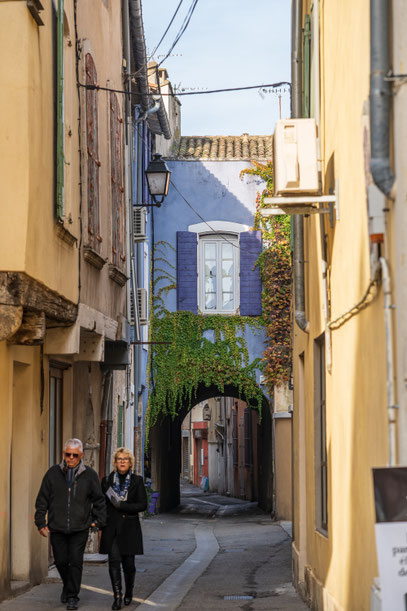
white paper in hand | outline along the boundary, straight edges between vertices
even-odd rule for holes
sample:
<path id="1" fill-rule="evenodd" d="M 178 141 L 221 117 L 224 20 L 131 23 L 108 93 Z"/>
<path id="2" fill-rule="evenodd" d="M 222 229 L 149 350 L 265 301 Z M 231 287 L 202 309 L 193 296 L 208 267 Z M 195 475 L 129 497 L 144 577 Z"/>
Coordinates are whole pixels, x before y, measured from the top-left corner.
<path id="1" fill-rule="evenodd" d="M 118 494 L 114 491 L 112 487 L 109 487 L 107 491 L 106 490 L 106 495 L 113 504 L 117 504 L 118 503 L 122 500 Z"/>

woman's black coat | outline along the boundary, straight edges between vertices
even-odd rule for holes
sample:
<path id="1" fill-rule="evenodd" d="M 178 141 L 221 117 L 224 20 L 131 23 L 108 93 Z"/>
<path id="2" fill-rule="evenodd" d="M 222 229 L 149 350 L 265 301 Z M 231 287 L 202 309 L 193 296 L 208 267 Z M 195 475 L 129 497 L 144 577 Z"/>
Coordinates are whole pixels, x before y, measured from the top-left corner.
<path id="1" fill-rule="evenodd" d="M 147 497 L 142 477 L 131 473 L 131 478 L 126 501 L 122 501 L 117 509 L 113 505 L 106 496 L 107 512 L 107 522 L 102 531 L 100 546 L 100 553 L 105 554 L 109 554 L 114 538 L 116 537 L 121 555 L 143 554 L 143 545 L 142 534 L 138 514 L 146 509 L 147 505 Z M 109 487 L 113 485 L 114 471 L 108 476 L 103 478 L 101 485 L 104 495 Z"/>

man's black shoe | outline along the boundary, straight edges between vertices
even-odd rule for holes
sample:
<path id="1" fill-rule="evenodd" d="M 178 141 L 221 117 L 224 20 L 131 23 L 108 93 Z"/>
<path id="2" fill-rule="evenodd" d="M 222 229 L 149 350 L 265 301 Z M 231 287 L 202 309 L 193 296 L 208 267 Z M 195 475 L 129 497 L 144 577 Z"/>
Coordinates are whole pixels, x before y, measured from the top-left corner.
<path id="1" fill-rule="evenodd" d="M 68 597 L 66 592 L 64 588 L 63 589 L 60 598 L 60 600 L 62 604 L 66 604 L 68 601 Z"/>
<path id="2" fill-rule="evenodd" d="M 76 598 L 70 597 L 72 598 L 68 598 L 67 610 L 74 610 L 78 609 L 78 598 Z"/>

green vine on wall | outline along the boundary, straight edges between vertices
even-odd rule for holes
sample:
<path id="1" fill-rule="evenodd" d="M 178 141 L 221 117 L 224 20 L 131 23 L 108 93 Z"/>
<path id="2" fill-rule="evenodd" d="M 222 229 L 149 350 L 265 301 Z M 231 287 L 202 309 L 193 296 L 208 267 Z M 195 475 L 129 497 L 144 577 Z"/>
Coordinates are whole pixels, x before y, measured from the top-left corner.
<path id="1" fill-rule="evenodd" d="M 220 395 L 228 385 L 234 386 L 250 405 L 258 408 L 261 414 L 263 395 L 256 381 L 256 369 L 263 367 L 260 358 L 249 363 L 249 354 L 244 334 L 247 326 L 254 330 L 262 327 L 261 317 L 209 315 L 196 314 L 188 311 L 169 312 L 165 307 L 164 297 L 172 290 L 176 288 L 174 272 L 175 268 L 168 260 L 169 251 L 175 251 L 172 245 L 162 241 L 156 244 L 153 255 L 154 259 L 154 279 L 152 285 L 150 309 L 150 334 L 149 341 L 153 341 L 148 374 L 151 381 L 151 389 L 147 413 L 147 429 L 154 425 L 160 414 L 168 414 L 175 418 L 184 404 L 191 405 L 195 393 L 200 383 L 218 388 Z"/>
<path id="2" fill-rule="evenodd" d="M 271 397 L 275 385 L 289 380 L 291 365 L 291 268 L 290 227 L 290 217 L 286 215 L 280 215 L 269 217 L 263 217 L 260 213 L 261 208 L 265 207 L 264 198 L 273 195 L 273 168 L 270 160 L 265 164 L 253 161 L 253 167 L 242 170 L 241 177 L 247 174 L 260 177 L 266 184 L 265 189 L 261 193 L 257 193 L 254 229 L 261 229 L 263 241 L 266 247 L 261 254 L 258 261 L 263 284 L 262 303 L 262 316 L 265 326 L 268 345 L 263 355 L 264 373 L 268 391 Z"/>

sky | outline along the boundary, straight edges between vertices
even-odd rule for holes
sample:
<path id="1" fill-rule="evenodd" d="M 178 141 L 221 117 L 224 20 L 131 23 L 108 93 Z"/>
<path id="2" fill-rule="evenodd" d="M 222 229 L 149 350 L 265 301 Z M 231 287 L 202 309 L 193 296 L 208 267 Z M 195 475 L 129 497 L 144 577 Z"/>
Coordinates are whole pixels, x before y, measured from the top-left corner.
<path id="1" fill-rule="evenodd" d="M 290 81 L 290 16 L 291 0 L 199 0 L 188 27 L 169 57 L 161 65 L 167 69 L 171 83 L 179 89 L 188 88 L 214 89 L 269 84 L 281 81 Z M 186 96 L 181 96 L 181 132 L 183 136 L 204 135 L 239 135 L 246 132 L 254 135 L 273 134 L 275 121 L 279 119 L 279 96 L 274 93 L 259 94 L 258 88 L 248 91 Z M 178 5 L 180 0 L 143 0 L 143 17 L 147 52 L 148 58 L 165 31 Z M 171 46 L 193 1 L 184 0 L 172 25 L 153 59 L 160 62 Z M 289 95 L 286 87 L 281 97 L 282 118 L 289 117 Z"/>

